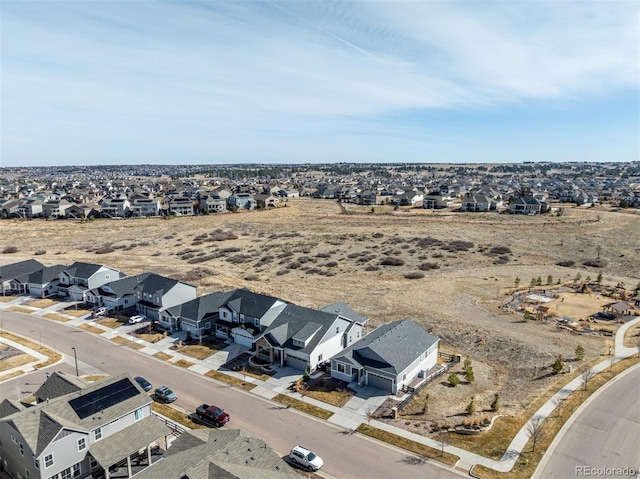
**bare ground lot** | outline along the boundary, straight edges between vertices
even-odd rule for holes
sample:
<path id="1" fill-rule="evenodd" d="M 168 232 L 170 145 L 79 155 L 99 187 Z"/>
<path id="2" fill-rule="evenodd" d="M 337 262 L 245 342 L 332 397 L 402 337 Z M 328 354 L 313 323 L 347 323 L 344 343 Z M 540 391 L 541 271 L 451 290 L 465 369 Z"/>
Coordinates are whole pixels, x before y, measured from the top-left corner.
<path id="1" fill-rule="evenodd" d="M 614 285 L 622 281 L 632 290 L 640 280 L 640 216 L 583 209 L 566 209 L 563 216 L 527 217 L 491 214 L 435 213 L 424 210 L 401 210 L 396 212 L 343 214 L 335 201 L 302 199 L 288 202 L 286 208 L 268 211 L 170 219 L 100 220 L 86 223 L 46 221 L 2 221 L 4 235 L 0 246 L 21 245 L 17 254 L 0 255 L 0 265 L 30 258 L 39 250 L 38 260 L 48 265 L 81 261 L 109 264 L 131 275 L 149 270 L 198 285 L 200 295 L 214 291 L 243 287 L 282 298 L 303 306 L 319 307 L 342 300 L 370 319 L 373 327 L 391 320 L 411 318 L 438 335 L 447 349 L 470 357 L 476 365 L 476 385 L 463 385 L 455 389 L 435 384 L 428 407 L 442 417 L 456 417 L 474 394 L 481 410 L 497 391 L 501 395 L 501 414 L 516 414 L 552 384 L 554 377 L 537 379 L 557 354 L 572 358 L 578 342 L 586 348 L 586 360 L 605 353 L 605 338 L 576 336 L 545 323 L 522 320 L 522 316 L 499 310 L 503 298 L 518 276 L 524 285 L 539 277 L 570 282 L 579 272 L 583 278 L 603 272 L 603 284 Z M 599 255 L 605 266 L 598 268 L 585 266 L 582 262 L 596 259 Z M 556 265 L 561 262 L 573 261 L 571 268 Z M 560 314 L 566 314 L 567 303 L 558 307 Z"/>

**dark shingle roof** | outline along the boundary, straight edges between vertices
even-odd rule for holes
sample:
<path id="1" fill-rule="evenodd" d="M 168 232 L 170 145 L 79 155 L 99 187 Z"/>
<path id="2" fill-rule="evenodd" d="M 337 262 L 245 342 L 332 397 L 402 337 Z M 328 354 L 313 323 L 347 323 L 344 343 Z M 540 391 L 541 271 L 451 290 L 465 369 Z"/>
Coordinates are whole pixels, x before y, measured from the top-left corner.
<path id="1" fill-rule="evenodd" d="M 34 394 L 34 395 L 38 401 L 43 401 L 60 397 L 83 389 L 88 386 L 89 383 L 78 377 L 69 375 L 63 372 L 53 372 L 44 383 Z"/>
<path id="2" fill-rule="evenodd" d="M 172 288 L 177 284 L 181 282 L 180 281 L 153 273 L 149 273 L 148 276 L 138 283 L 135 289 L 150 294 L 157 294 L 161 296 Z"/>
<path id="3" fill-rule="evenodd" d="M 110 282 L 98 288 L 98 291 L 102 294 L 110 295 L 112 293 L 106 293 L 104 289 L 103 290 L 104 286 L 108 287 L 117 297 L 120 297 L 129 294 L 133 294 L 134 290 L 136 286 L 147 278 L 151 273 L 143 273 L 138 275 L 129 277 L 125 277 L 115 281 Z"/>
<path id="4" fill-rule="evenodd" d="M 28 277 L 28 282 L 30 283 L 43 285 L 57 279 L 60 273 L 66 270 L 68 266 L 59 264 L 60 265 L 56 265 L 48 267 L 44 267 L 37 271 L 31 273 Z"/>
<path id="5" fill-rule="evenodd" d="M 102 265 L 80 262 L 75 262 L 64 271 L 71 277 L 82 278 L 90 278 L 94 274 L 101 268 L 103 267 Z"/>
<path id="6" fill-rule="evenodd" d="M 45 267 L 39 262 L 32 259 L 27 260 L 2 266 L 0 266 L 0 280 L 9 280 L 17 278 L 26 277 L 30 274 Z"/>
<path id="7" fill-rule="evenodd" d="M 283 302 L 280 299 L 273 297 L 250 291 L 246 289 L 239 289 L 234 291 L 227 301 L 227 304 L 240 314 L 243 314 L 250 317 L 260 318 L 277 302 Z"/>
<path id="8" fill-rule="evenodd" d="M 356 362 L 363 367 L 369 367 L 393 374 L 397 374 L 404 370 L 424 352 L 440 340 L 433 336 L 409 319 L 404 320 L 396 321 L 381 326 L 347 348 L 333 359 L 352 363 Z"/>
<path id="9" fill-rule="evenodd" d="M 234 293 L 232 292 L 215 292 L 197 298 L 168 309 L 167 311 L 175 317 L 181 317 L 196 320 L 200 320 L 209 315 L 215 313 L 217 313 L 219 308 L 226 303 L 228 298 Z"/>
<path id="10" fill-rule="evenodd" d="M 354 310 L 347 304 L 341 301 L 328 305 L 320 309 L 320 311 L 332 313 L 343 317 L 351 320 L 361 324 L 365 324 L 368 320 L 368 319 L 358 313 Z"/>

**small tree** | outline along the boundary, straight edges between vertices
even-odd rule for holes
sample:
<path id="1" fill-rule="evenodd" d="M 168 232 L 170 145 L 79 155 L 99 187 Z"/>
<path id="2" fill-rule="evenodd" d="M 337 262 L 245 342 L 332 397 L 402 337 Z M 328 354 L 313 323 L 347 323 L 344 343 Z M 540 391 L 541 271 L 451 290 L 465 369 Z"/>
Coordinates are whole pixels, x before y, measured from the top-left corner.
<path id="1" fill-rule="evenodd" d="M 190 330 L 188 327 L 185 340 L 188 343 L 192 341 L 192 335 Z"/>
<path id="2" fill-rule="evenodd" d="M 599 272 L 598 276 L 597 277 L 597 282 L 598 286 L 602 286 L 601 285 L 603 278 L 602 272 Z"/>
<path id="3" fill-rule="evenodd" d="M 470 415 L 472 415 L 475 411 L 475 399 L 473 395 L 470 400 L 470 401 L 466 407 L 466 412 Z"/>
<path id="4" fill-rule="evenodd" d="M 536 278 L 531 278 L 530 285 L 530 287 L 534 287 L 536 283 Z"/>
<path id="5" fill-rule="evenodd" d="M 370 408 L 365 411 L 365 418 L 366 420 L 368 425 L 370 425 L 370 423 L 375 417 L 375 411 L 372 409 Z"/>
<path id="6" fill-rule="evenodd" d="M 553 283 L 553 279 L 552 275 L 548 275 L 547 279 L 547 283 L 545 284 L 549 285 L 552 285 Z"/>
<path id="7" fill-rule="evenodd" d="M 556 417 L 560 417 L 560 412 L 561 406 L 564 400 L 564 398 L 557 394 L 552 397 L 552 403 L 554 404 L 556 413 Z"/>
<path id="8" fill-rule="evenodd" d="M 575 283 L 578 283 L 582 277 L 580 272 L 578 272 L 575 277 L 574 280 Z"/>
<path id="9" fill-rule="evenodd" d="M 456 374 L 455 373 L 451 373 L 448 377 L 448 383 L 453 387 L 457 387 L 457 386 L 460 382 L 460 380 Z"/>
<path id="10" fill-rule="evenodd" d="M 588 384 L 588 383 L 596 374 L 596 372 L 591 368 L 590 368 L 586 370 L 581 374 L 581 378 L 583 383 L 583 388 L 586 392 Z"/>
<path id="11" fill-rule="evenodd" d="M 473 383 L 473 382 L 475 379 L 473 369 L 470 365 L 469 367 L 465 372 L 465 376 L 468 383 Z"/>
<path id="12" fill-rule="evenodd" d="M 470 358 L 466 357 L 463 363 L 463 369 L 466 371 L 472 367 L 471 361 Z"/>
<path id="13" fill-rule="evenodd" d="M 490 405 L 491 410 L 494 411 L 494 412 L 499 410 L 500 404 L 500 398 L 499 393 L 495 393 L 494 396 L 494 398 Z"/>
<path id="14" fill-rule="evenodd" d="M 541 286 L 542 284 L 542 279 L 539 275 L 536 280 L 536 284 L 537 286 Z"/>
<path id="15" fill-rule="evenodd" d="M 636 286 L 634 290 L 634 295 L 636 296 L 640 295 L 640 281 Z"/>
<path id="16" fill-rule="evenodd" d="M 539 416 L 535 416 L 527 423 L 526 428 L 527 433 L 532 441 L 532 451 L 535 451 L 536 445 L 542 438 L 544 433 L 543 422 L 543 418 Z"/>
<path id="17" fill-rule="evenodd" d="M 532 316 L 529 310 L 525 309 L 523 317 L 524 317 L 524 320 L 531 320 Z"/>
<path id="18" fill-rule="evenodd" d="M 581 361 L 583 360 L 585 355 L 585 351 L 584 347 L 580 344 L 579 343 L 576 347 L 575 351 L 575 355 L 577 359 Z"/>
<path id="19" fill-rule="evenodd" d="M 563 367 L 563 363 L 561 359 L 559 358 L 557 358 L 554 362 L 552 366 L 553 372 L 553 374 L 558 374 L 562 371 Z"/>
<path id="20" fill-rule="evenodd" d="M 516 277 L 514 283 L 515 283 L 515 287 L 518 288 L 520 284 L 521 280 L 519 277 Z"/>

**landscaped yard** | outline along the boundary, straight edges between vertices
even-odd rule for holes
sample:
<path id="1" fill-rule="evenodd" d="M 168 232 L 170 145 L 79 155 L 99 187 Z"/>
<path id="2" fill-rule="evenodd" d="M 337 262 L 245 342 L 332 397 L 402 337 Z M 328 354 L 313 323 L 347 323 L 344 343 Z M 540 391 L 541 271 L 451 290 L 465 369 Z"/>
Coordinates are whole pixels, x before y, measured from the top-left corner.
<path id="1" fill-rule="evenodd" d="M 138 343 L 127 339 L 120 336 L 117 336 L 111 339 L 112 341 L 122 345 L 125 346 L 129 347 L 136 350 L 143 349 L 144 345 Z"/>
<path id="2" fill-rule="evenodd" d="M 46 367 L 59 361 L 62 357 L 60 354 L 20 336 L 15 335 L 6 331 L 0 331 L 0 336 L 1 336 L 24 345 L 29 348 L 42 354 L 48 357 L 47 360 L 36 365 L 34 367 L 38 369 Z"/>
<path id="3" fill-rule="evenodd" d="M 158 353 L 153 354 L 153 356 L 161 360 L 166 361 L 170 360 L 173 356 L 167 354 L 161 351 L 157 352 Z"/>
<path id="4" fill-rule="evenodd" d="M 350 398 L 354 396 L 355 393 L 346 388 L 346 385 L 342 384 L 338 381 L 330 379 L 322 379 L 312 382 L 306 391 L 306 396 L 313 398 L 338 407 L 344 406 Z"/>
<path id="5" fill-rule="evenodd" d="M 44 299 L 39 299 L 34 301 L 30 301 L 27 306 L 29 306 L 42 309 L 53 305 L 58 303 L 57 301 L 50 299 L 46 298 Z"/>
<path id="6" fill-rule="evenodd" d="M 229 375 L 220 372 L 216 370 L 211 370 L 204 375 L 209 377 L 231 385 L 231 386 L 235 386 L 245 390 L 249 391 L 255 388 L 255 384 L 250 383 Z"/>
<path id="7" fill-rule="evenodd" d="M 135 334 L 136 337 L 144 341 L 151 343 L 155 343 L 161 340 L 165 337 L 163 334 L 159 333 L 142 333 L 138 334 Z"/>
<path id="8" fill-rule="evenodd" d="M 100 325 L 115 329 L 126 324 L 126 318 L 122 317 L 113 318 L 109 317 L 105 318 L 104 318 L 97 320 L 97 321 Z"/>
<path id="9" fill-rule="evenodd" d="M 42 317 L 53 320 L 61 322 L 65 322 L 70 321 L 71 318 L 68 318 L 64 316 L 53 313 L 46 313 L 42 315 Z"/>

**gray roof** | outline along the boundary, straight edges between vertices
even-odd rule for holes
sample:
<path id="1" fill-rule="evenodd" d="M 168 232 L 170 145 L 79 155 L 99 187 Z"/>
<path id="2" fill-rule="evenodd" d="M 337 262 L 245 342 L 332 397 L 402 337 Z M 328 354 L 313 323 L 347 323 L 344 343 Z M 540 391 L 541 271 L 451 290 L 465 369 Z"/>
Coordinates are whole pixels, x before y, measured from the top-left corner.
<path id="1" fill-rule="evenodd" d="M 240 314 L 255 318 L 262 318 L 264 314 L 272 308 L 276 302 L 283 303 L 283 300 L 251 291 L 243 288 L 244 289 L 235 290 L 226 302 L 231 307 Z"/>
<path id="2" fill-rule="evenodd" d="M 89 278 L 99 270 L 107 266 L 102 265 L 89 263 L 79 262 L 75 262 L 64 271 L 71 277 L 80 278 Z M 118 271 L 112 268 L 106 267 L 114 271 Z"/>
<path id="3" fill-rule="evenodd" d="M 91 454 L 101 466 L 105 469 L 137 451 L 146 447 L 151 443 L 172 433 L 172 429 L 155 415 L 151 415 L 140 420 L 120 431 L 100 440 L 92 445 L 89 450 Z"/>
<path id="4" fill-rule="evenodd" d="M 167 311 L 175 317 L 180 317 L 198 321 L 210 315 L 215 313 L 217 314 L 220 307 L 226 303 L 228 298 L 234 293 L 232 292 L 215 292 L 197 298 L 170 308 Z"/>
<path id="5" fill-rule="evenodd" d="M 331 359 L 342 362 L 355 363 L 368 369 L 374 369 L 395 375 L 403 371 L 423 353 L 440 340 L 433 336 L 409 319 L 389 323 L 379 327 L 348 347 L 341 353 Z"/>
<path id="6" fill-rule="evenodd" d="M 43 450 L 56 436 L 62 428 L 68 428 L 85 431 L 90 431 L 107 424 L 151 403 L 151 399 L 127 373 L 92 383 L 82 390 L 40 403 L 32 407 L 5 417 L 0 420 L 10 422 L 14 428 L 21 433 L 31 450 L 38 456 Z M 80 418 L 70 403 L 72 400 L 110 385 L 125 378 L 131 382 L 138 392 L 134 395 L 100 411 L 100 413 Z"/>
<path id="7" fill-rule="evenodd" d="M 66 265 L 59 264 L 53 266 L 45 267 L 29 274 L 28 279 L 28 283 L 43 285 L 48 283 L 54 280 L 58 279 L 59 274 L 67 269 Z"/>
<path id="8" fill-rule="evenodd" d="M 109 296 L 115 295 L 116 297 L 120 297 L 134 293 L 134 288 L 152 273 L 143 273 L 135 276 L 125 277 L 108 283 L 96 289 L 100 295 Z M 105 285 L 109 290 L 113 291 L 113 293 L 105 291 Z"/>
<path id="9" fill-rule="evenodd" d="M 368 322 L 368 318 L 366 318 L 358 313 L 354 310 L 347 304 L 341 301 L 328 305 L 319 310 L 322 311 L 336 314 L 361 324 Z"/>
<path id="10" fill-rule="evenodd" d="M 22 410 L 24 409 L 20 403 L 7 399 L 5 399 L 0 402 L 0 419 Z"/>
<path id="11" fill-rule="evenodd" d="M 182 478 L 199 479 L 227 478 L 232 479 L 299 479 L 300 477 L 285 461 L 262 440 L 248 435 L 240 430 L 221 430 L 199 429 L 185 432 L 172 443 L 163 459 L 136 475 L 137 479 L 178 479 Z"/>
<path id="12" fill-rule="evenodd" d="M 307 353 L 313 351 L 328 329 L 334 325 L 338 315 L 290 304 L 288 304 L 280 313 L 269 327 L 265 330 L 261 336 L 265 338 L 272 346 L 285 347 L 294 350 L 299 350 Z M 306 341 L 312 333 L 313 335 L 305 347 L 301 347 L 293 343 L 294 337 Z"/>
<path id="13" fill-rule="evenodd" d="M 140 281 L 134 289 L 140 291 L 151 294 L 157 294 L 162 296 L 181 281 L 171 278 L 170 278 L 153 273 L 149 273 L 147 277 Z"/>
<path id="14" fill-rule="evenodd" d="M 39 402 L 57 398 L 71 393 L 79 391 L 87 387 L 89 383 L 82 379 L 75 376 L 69 375 L 63 372 L 53 372 L 44 383 L 34 394 L 34 395 Z"/>
<path id="15" fill-rule="evenodd" d="M 10 264 L 4 266 L 0 266 L 0 279 L 5 281 L 25 277 L 34 272 L 44 268 L 44 265 L 33 259 L 32 259 Z"/>

